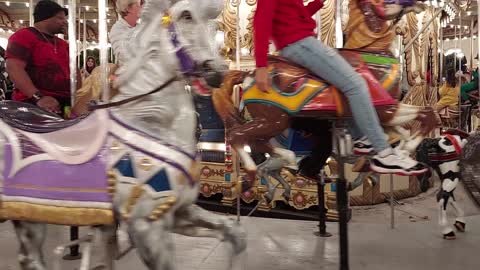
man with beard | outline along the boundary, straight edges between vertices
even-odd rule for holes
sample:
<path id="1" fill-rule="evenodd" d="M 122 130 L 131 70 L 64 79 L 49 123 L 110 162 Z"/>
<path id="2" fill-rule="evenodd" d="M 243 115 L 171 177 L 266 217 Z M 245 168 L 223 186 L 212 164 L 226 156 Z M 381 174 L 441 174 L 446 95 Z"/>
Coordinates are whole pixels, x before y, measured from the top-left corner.
<path id="1" fill-rule="evenodd" d="M 23 28 L 19 30 L 9 38 L 8 45 L 6 52 L 6 61 L 7 71 L 14 85 L 13 100 L 32 103 L 45 110 L 63 115 L 65 107 L 70 106 L 71 99 L 70 86 L 69 53 L 68 43 L 62 39 L 58 38 L 56 34 L 64 34 L 67 24 L 68 9 L 62 7 L 55 2 L 48 0 L 42 0 L 37 3 L 34 12 L 34 27 Z"/>

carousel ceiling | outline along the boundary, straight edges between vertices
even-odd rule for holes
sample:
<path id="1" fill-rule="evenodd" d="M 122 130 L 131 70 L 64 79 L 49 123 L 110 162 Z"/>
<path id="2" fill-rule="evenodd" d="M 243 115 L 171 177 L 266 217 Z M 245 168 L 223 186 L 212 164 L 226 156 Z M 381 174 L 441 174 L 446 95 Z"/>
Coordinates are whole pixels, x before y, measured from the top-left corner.
<path id="1" fill-rule="evenodd" d="M 425 4 L 436 7 L 444 7 L 440 20 L 443 27 L 443 39 L 467 38 L 471 36 L 476 38 L 477 34 L 477 1 L 473 0 L 456 0 L 452 1 L 440 0 L 426 0 Z M 21 27 L 29 26 L 29 1 L 25 0 L 14 0 L 6 1 L 0 0 L 0 31 L 7 31 L 11 32 Z M 87 28 L 87 40 L 92 41 L 97 40 L 98 26 L 98 9 L 97 11 L 98 0 L 77 0 L 77 21 L 81 23 L 86 22 Z M 114 4 L 115 0 L 108 0 L 107 25 L 109 29 L 116 20 L 116 13 L 114 10 Z M 68 5 L 68 1 L 64 0 L 63 3 Z M 248 2 L 254 2 L 251 0 L 245 0 Z M 33 0 L 34 4 L 38 0 Z M 80 16 L 78 12 L 82 12 Z M 82 35 L 82 30 L 79 34 Z"/>
<path id="2" fill-rule="evenodd" d="M 13 31 L 19 28 L 24 27 L 29 25 L 29 1 L 25 0 L 17 0 L 3 1 L 0 1 L 0 31 Z M 87 27 L 87 40 L 92 41 L 97 39 L 98 27 L 98 8 L 97 10 L 98 0 L 76 0 L 77 12 L 77 28 L 78 26 L 78 21 L 81 25 L 85 20 Z M 116 20 L 116 13 L 114 10 L 114 0 L 108 0 L 107 25 L 109 29 Z M 65 0 L 56 2 L 63 2 L 66 6 L 69 2 Z M 34 5 L 38 0 L 34 0 Z M 81 34 L 84 31 L 80 31 Z"/>

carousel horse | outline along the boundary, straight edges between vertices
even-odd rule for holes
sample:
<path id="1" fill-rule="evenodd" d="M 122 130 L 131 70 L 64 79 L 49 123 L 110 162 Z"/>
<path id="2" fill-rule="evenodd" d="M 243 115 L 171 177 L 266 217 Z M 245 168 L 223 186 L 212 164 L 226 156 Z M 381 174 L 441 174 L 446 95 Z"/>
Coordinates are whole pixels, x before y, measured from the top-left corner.
<path id="1" fill-rule="evenodd" d="M 444 239 L 452 240 L 456 238 L 455 232 L 448 222 L 447 215 L 447 206 L 451 205 L 456 213 L 456 218 L 454 226 L 458 232 L 465 232 L 466 224 L 463 210 L 458 204 L 454 196 L 454 192 L 458 184 L 463 178 L 459 163 L 461 159 L 463 150 L 467 142 L 468 134 L 458 130 L 447 130 L 439 138 L 428 138 L 424 139 L 417 149 L 417 160 L 428 164 L 437 174 L 441 181 L 441 187 L 436 197 L 439 208 L 439 224 L 441 228 L 441 232 Z M 429 176 L 432 175 L 430 171 Z"/>
<path id="2" fill-rule="evenodd" d="M 274 137 L 290 126 L 288 121 L 299 118 L 336 120 L 351 116 L 347 102 L 334 86 L 328 84 L 323 80 L 313 75 L 306 69 L 279 57 L 270 56 L 268 69 L 271 75 L 273 88 L 267 94 L 258 89 L 255 83 L 253 73 L 242 71 L 231 71 L 226 74 L 222 87 L 212 93 L 215 108 L 224 121 L 227 129 L 227 138 L 241 158 L 248 177 L 244 191 L 256 177 L 257 167 L 244 149 L 244 145 L 249 145 L 257 151 L 270 153 L 270 159 L 279 159 L 274 162 L 268 161 L 272 166 L 259 166 L 263 174 L 268 173 L 268 169 L 278 170 L 279 166 L 296 169 L 295 155 L 291 151 L 272 146 L 268 143 L 270 138 Z M 340 50 L 340 54 L 361 74 L 366 81 L 382 126 L 401 135 L 401 140 L 398 150 L 412 152 L 422 140 L 436 125 L 435 114 L 432 108 L 401 104 L 397 101 L 400 91 L 398 84 L 399 74 L 398 59 L 394 58 L 389 50 L 395 35 L 392 26 L 387 20 L 398 20 L 404 13 L 421 11 L 423 5 L 412 1 L 400 1 L 400 4 L 384 1 L 380 3 L 368 0 L 350 1 L 350 19 L 345 31 L 347 36 L 345 49 Z M 234 105 L 231 98 L 233 87 L 242 84 L 241 104 L 247 110 L 252 120 L 247 122 Z M 415 120 L 420 121 L 422 125 L 420 131 L 410 135 L 401 126 Z"/>
<path id="3" fill-rule="evenodd" d="M 198 177 L 199 172 L 194 134 L 197 125 L 191 94 L 185 89 L 185 80 L 203 88 L 218 87 L 227 65 L 210 49 L 205 33 L 208 21 L 217 17 L 223 6 L 220 0 L 175 1 L 150 0 L 145 3 L 136 39 L 132 44 L 132 61 L 117 73 L 116 86 L 119 92 L 111 103 L 99 105 L 88 116 L 66 121 L 27 104 L 12 102 L 1 102 L 0 140 L 2 144 L 0 155 L 2 162 L 0 168 L 0 220 L 12 220 L 20 244 L 19 263 L 23 270 L 47 270 L 42 250 L 47 224 L 75 226 L 92 226 L 96 229 L 95 238 L 101 242 L 105 261 L 104 269 L 113 269 L 113 260 L 115 223 L 120 222 L 127 224 L 130 237 L 145 265 L 151 270 L 174 269 L 173 242 L 170 232 L 193 236 L 215 236 L 232 244 L 233 255 L 245 249 L 244 233 L 234 220 L 206 211 L 194 205 L 199 193 Z M 168 14 L 170 20 L 165 20 L 164 14 Z"/>
<path id="4" fill-rule="evenodd" d="M 81 88 L 76 91 L 75 96 L 74 103 L 71 110 L 71 116 L 72 118 L 88 114 L 90 112 L 89 108 L 89 104 L 91 104 L 91 101 L 97 101 L 101 99 L 102 90 L 101 75 L 101 71 L 102 67 L 99 66 L 94 69 L 90 75 L 84 80 Z M 114 98 L 118 93 L 118 89 L 112 87 L 112 79 L 114 75 L 118 68 L 118 65 L 113 64 L 109 63 L 107 69 L 107 75 L 109 78 L 110 98 Z"/>

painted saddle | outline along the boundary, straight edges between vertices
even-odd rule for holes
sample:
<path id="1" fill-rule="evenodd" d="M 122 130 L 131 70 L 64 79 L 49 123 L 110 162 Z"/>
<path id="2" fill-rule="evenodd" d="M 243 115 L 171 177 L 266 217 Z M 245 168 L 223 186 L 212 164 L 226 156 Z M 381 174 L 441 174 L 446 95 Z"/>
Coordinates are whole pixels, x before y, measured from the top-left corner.
<path id="1" fill-rule="evenodd" d="M 244 104 L 255 103 L 266 103 L 280 107 L 292 115 L 305 116 L 320 111 L 332 114 L 332 116 L 351 116 L 346 98 L 333 86 L 329 84 L 324 80 L 313 75 L 310 71 L 283 58 L 274 56 L 270 56 L 269 61 L 269 71 L 272 77 L 272 85 L 273 91 L 265 93 L 258 89 L 253 81 L 243 89 L 242 100 Z M 399 67 L 398 60 L 389 56 L 351 50 L 340 50 L 340 54 L 347 60 L 366 81 L 369 87 L 372 101 L 375 106 L 387 106 L 397 104 L 397 97 L 399 93 Z"/>
<path id="2" fill-rule="evenodd" d="M 0 131 L 4 139 L 3 148 L 3 174 L 0 179 L 0 185 L 4 187 L 0 191 L 0 219 L 25 220 L 66 225 L 94 225 L 109 224 L 113 222 L 112 205 L 112 200 L 107 179 L 107 163 L 106 159 L 108 127 L 105 123 L 108 119 L 108 112 L 100 111 L 91 114 L 87 117 L 67 121 L 55 115 L 44 111 L 31 104 L 11 101 L 2 101 L 0 105 Z"/>

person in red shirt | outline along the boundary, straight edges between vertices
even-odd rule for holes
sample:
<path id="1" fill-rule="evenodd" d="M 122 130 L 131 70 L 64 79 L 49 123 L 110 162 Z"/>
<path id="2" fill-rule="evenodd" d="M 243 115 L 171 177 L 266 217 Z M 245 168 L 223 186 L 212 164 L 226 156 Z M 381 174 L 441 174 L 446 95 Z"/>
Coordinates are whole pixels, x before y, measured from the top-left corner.
<path id="1" fill-rule="evenodd" d="M 55 36 L 57 34 L 64 34 L 67 24 L 67 20 L 68 10 L 55 2 L 48 0 L 42 0 L 37 3 L 34 10 L 34 27 L 20 29 L 9 38 L 6 53 L 6 65 L 7 71 L 14 85 L 13 100 L 32 103 L 48 111 L 61 114 L 65 106 L 69 106 L 71 97 L 70 88 L 69 51 L 67 42 Z"/>
<path id="2" fill-rule="evenodd" d="M 420 174 L 425 172 L 427 168 L 400 151 L 391 148 L 379 123 L 378 117 L 372 103 L 366 82 L 336 50 L 325 45 L 315 38 L 316 21 L 311 17 L 323 6 L 323 0 L 314 0 L 305 6 L 303 0 L 258 0 L 253 22 L 256 66 L 255 77 L 259 89 L 265 92 L 270 91 L 270 76 L 267 69 L 267 58 L 269 41 L 273 40 L 276 47 L 281 52 L 281 56 L 308 69 L 317 76 L 324 79 L 329 83 L 336 86 L 348 99 L 354 119 L 351 129 L 352 137 L 356 140 L 354 144 L 354 152 L 366 154 L 376 151 L 371 161 L 371 168 L 375 171 L 381 173 L 398 173 L 408 175 Z"/>

